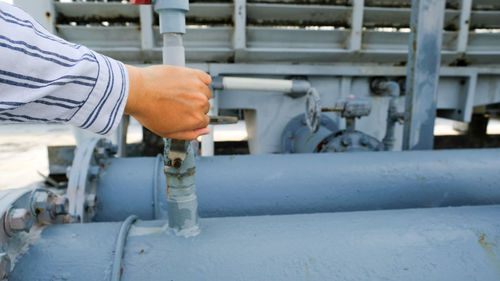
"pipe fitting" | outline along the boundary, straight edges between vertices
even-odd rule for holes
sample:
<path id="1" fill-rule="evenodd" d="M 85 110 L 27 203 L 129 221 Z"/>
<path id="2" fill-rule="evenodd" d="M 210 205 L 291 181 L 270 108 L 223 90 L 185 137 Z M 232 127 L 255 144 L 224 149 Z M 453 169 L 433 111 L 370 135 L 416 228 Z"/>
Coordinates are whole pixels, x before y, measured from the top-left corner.
<path id="1" fill-rule="evenodd" d="M 169 228 L 173 230 L 176 235 L 183 236 L 194 236 L 199 233 L 198 218 L 198 204 L 195 185 L 195 165 L 194 152 L 189 141 L 186 146 L 186 156 L 180 167 L 166 166 L 164 171 L 166 176 L 167 186 L 167 204 L 168 224 Z M 171 147 L 171 142 L 167 141 L 165 144 L 165 155 L 169 154 Z"/>
<path id="2" fill-rule="evenodd" d="M 160 34 L 173 33 L 184 34 L 186 31 L 185 15 L 189 10 L 189 0 L 156 0 L 154 8 L 159 15 L 160 25 Z"/>

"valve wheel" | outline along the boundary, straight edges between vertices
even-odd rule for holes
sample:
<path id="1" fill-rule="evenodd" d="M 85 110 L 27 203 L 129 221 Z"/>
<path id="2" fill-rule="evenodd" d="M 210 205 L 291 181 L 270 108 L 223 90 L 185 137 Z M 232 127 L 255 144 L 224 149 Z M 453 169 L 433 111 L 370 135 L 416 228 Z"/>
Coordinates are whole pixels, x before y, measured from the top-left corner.
<path id="1" fill-rule="evenodd" d="M 319 128 L 321 121 L 321 114 L 320 97 L 318 93 L 315 88 L 310 88 L 306 95 L 306 104 L 305 117 L 306 123 L 311 132 L 316 133 Z"/>

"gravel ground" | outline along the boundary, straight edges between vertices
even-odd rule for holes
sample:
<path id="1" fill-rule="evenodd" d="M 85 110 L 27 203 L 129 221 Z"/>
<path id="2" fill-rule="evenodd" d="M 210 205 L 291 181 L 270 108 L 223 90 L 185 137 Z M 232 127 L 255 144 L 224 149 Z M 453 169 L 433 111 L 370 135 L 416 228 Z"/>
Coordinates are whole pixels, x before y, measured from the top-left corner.
<path id="1" fill-rule="evenodd" d="M 49 125 L 45 124 L 0 124 L 0 189 L 13 188 L 19 188 L 43 179 L 37 172 L 48 175 L 48 163 L 47 146 L 62 145 L 76 145 L 72 127 L 68 125 L 54 124 Z M 127 137 L 129 142 L 136 142 L 142 140 L 142 132 L 140 124 L 132 119 Z"/>

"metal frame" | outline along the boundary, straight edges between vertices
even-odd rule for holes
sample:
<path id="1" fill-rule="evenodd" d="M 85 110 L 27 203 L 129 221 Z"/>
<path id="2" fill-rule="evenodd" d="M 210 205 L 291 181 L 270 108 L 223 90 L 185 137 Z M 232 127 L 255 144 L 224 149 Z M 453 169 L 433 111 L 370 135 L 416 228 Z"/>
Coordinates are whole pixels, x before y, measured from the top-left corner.
<path id="1" fill-rule="evenodd" d="M 370 96 L 368 84 L 371 77 L 382 76 L 393 78 L 406 76 L 405 65 L 408 58 L 408 47 L 411 0 L 392 2 L 388 1 L 358 0 L 348 2 L 351 6 L 328 4 L 302 4 L 280 1 L 236 0 L 232 3 L 195 2 L 191 4 L 187 15 L 188 25 L 184 40 L 188 65 L 209 71 L 213 76 L 224 75 L 254 76 L 270 78 L 281 78 L 294 75 L 307 76 L 320 91 L 323 102 L 327 105 L 350 94 Z M 437 99 L 437 106 L 442 116 L 469 123 L 474 107 L 500 102 L 500 47 L 500 34 L 489 31 L 499 30 L 500 5 L 493 1 L 452 0 L 441 14 L 444 22 L 441 56 L 440 84 Z M 100 52 L 128 63 L 141 64 L 159 63 L 161 59 L 161 40 L 157 18 L 150 6 L 137 6 L 114 2 L 81 2 L 63 3 L 52 0 L 42 0 L 40 5 L 54 10 L 51 22 L 45 22 L 42 11 L 34 10 L 30 0 L 15 0 L 31 13 L 41 17 L 41 22 L 64 38 L 84 44 Z M 260 101 L 249 92 L 216 92 L 212 112 L 227 108 L 246 109 L 247 129 L 249 133 L 251 153 L 280 153 L 279 136 L 288 121 L 303 110 L 300 101 Z M 359 124 L 359 129 L 381 138 L 386 115 L 385 100 L 382 96 L 382 102 L 374 107 L 374 113 Z M 401 129 L 397 128 L 396 148 L 401 147 Z M 204 148 L 213 146 L 211 140 L 204 138 Z M 204 149 L 202 155 L 211 155 L 214 151 Z M 241 97 L 241 102 L 234 99 L 234 95 Z M 338 119 L 340 127 L 344 126 L 343 121 Z M 401 97 L 399 110 L 403 110 Z M 270 126 L 265 123 L 277 123 Z"/>
<path id="2" fill-rule="evenodd" d="M 442 39 L 442 31 L 444 17 L 445 1 L 439 0 L 412 0 L 411 28 L 411 33 L 409 45 L 408 63 L 406 79 L 406 92 L 405 123 L 403 139 L 403 150 L 410 150 L 433 149 L 434 125 L 435 120 L 438 89 Z"/>

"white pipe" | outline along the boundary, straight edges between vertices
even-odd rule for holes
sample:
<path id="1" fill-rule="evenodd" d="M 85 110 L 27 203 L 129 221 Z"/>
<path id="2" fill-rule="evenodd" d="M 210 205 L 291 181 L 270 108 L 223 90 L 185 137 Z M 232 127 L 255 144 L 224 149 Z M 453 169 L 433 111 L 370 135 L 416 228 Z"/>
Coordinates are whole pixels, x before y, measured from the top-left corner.
<path id="1" fill-rule="evenodd" d="M 272 91 L 288 93 L 292 92 L 293 84 L 292 80 L 266 79 L 262 78 L 252 78 L 230 77 L 224 77 L 222 80 L 222 85 L 224 90 L 240 90 L 263 91 Z"/>

